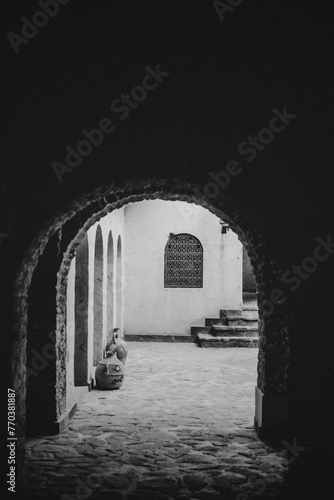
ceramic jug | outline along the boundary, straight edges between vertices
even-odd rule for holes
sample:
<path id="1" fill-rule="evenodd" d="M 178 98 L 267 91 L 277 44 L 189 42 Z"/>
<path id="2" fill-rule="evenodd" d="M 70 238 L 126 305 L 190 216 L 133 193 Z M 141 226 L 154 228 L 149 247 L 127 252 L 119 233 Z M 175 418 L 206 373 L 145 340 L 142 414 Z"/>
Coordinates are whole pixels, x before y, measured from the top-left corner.
<path id="1" fill-rule="evenodd" d="M 99 389 L 104 389 L 111 390 L 120 388 L 122 386 L 124 378 L 124 365 L 118 358 L 115 350 L 111 355 L 107 356 L 101 360 L 98 364 L 96 368 L 95 375 L 96 382 Z"/>
<path id="2" fill-rule="evenodd" d="M 119 332 L 119 328 L 115 328 L 114 331 L 114 343 L 116 346 L 116 350 L 118 359 L 122 361 L 124 365 L 125 365 L 128 352 L 127 344 L 123 339 L 121 333 Z"/>

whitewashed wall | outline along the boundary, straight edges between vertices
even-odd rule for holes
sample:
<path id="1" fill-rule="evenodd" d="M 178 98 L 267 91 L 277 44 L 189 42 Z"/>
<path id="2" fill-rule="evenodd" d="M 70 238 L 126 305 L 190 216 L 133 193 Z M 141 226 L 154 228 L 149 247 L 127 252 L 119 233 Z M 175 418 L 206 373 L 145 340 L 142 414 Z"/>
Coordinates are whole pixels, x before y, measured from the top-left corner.
<path id="1" fill-rule="evenodd" d="M 126 334 L 189 334 L 191 325 L 203 324 L 205 317 L 217 317 L 221 308 L 239 308 L 242 304 L 242 246 L 236 234 L 230 230 L 222 236 L 219 219 L 207 210 L 195 205 L 177 201 L 151 200 L 125 206 L 125 323 L 124 330 Z M 164 250 L 170 232 L 175 233 L 189 233 L 195 236 L 201 241 L 204 251 L 204 265 L 203 288 L 164 288 Z"/>

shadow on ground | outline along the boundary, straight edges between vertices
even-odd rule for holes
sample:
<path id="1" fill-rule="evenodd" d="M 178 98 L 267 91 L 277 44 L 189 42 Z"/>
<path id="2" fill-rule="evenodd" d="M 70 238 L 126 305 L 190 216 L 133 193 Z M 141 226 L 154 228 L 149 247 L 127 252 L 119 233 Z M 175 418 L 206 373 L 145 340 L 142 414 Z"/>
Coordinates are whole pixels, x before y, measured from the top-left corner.
<path id="1" fill-rule="evenodd" d="M 287 467 L 286 451 L 283 445 L 275 448 L 259 441 L 253 428 L 254 410 L 254 389 L 256 381 L 257 349 L 201 349 L 191 344 L 131 343 L 125 382 L 119 391 L 93 391 L 86 396 L 68 429 L 59 436 L 30 439 L 27 443 L 28 484 L 26 490 L 27 498 L 70 499 L 140 499 L 145 500 L 174 499 L 228 499 L 245 500 L 252 497 L 276 498 Z"/>

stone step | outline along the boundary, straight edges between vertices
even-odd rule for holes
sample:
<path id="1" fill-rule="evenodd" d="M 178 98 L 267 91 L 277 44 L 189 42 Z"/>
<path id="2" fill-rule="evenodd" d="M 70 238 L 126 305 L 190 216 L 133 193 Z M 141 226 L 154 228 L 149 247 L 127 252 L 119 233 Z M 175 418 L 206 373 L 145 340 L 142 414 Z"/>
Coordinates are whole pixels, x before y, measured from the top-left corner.
<path id="1" fill-rule="evenodd" d="M 226 325 L 227 325 L 227 318 L 223 318 L 211 317 L 212 318 L 208 317 L 210 318 L 205 318 L 205 326 L 211 326 L 215 324 Z"/>
<path id="2" fill-rule="evenodd" d="M 258 308 L 250 307 L 248 308 L 243 308 L 242 311 L 242 316 L 243 318 L 252 319 L 258 319 Z"/>
<path id="3" fill-rule="evenodd" d="M 242 316 L 242 309 L 232 309 L 234 310 L 228 309 L 221 309 L 220 312 L 220 318 L 227 318 L 227 316 Z"/>
<path id="4" fill-rule="evenodd" d="M 256 348 L 258 347 L 258 339 L 250 337 L 242 337 L 236 336 L 232 337 L 222 336 L 214 336 L 207 334 L 198 334 L 198 343 L 199 347 L 206 348 L 233 348 L 237 347 Z"/>
<path id="5" fill-rule="evenodd" d="M 125 341 L 128 342 L 183 342 L 196 343 L 196 335 L 166 334 L 125 334 Z M 201 327 L 202 329 L 205 327 Z"/>
<path id="6" fill-rule="evenodd" d="M 234 316 L 228 316 L 227 320 L 227 324 L 230 326 L 235 326 L 239 325 L 250 326 L 258 327 L 258 320 L 256 319 L 244 317 Z M 218 323 L 216 324 L 220 324 L 222 323 Z"/>
<path id="7" fill-rule="evenodd" d="M 234 326 L 216 325 L 212 325 L 210 332 L 197 332 L 206 334 L 209 333 L 214 336 L 224 335 L 226 337 L 231 337 L 235 336 L 242 337 L 258 337 L 258 328 L 255 326 L 248 326 L 238 325 Z"/>
<path id="8" fill-rule="evenodd" d="M 191 336 L 195 336 L 200 333 L 210 333 L 212 327 L 210 326 L 191 326 Z"/>

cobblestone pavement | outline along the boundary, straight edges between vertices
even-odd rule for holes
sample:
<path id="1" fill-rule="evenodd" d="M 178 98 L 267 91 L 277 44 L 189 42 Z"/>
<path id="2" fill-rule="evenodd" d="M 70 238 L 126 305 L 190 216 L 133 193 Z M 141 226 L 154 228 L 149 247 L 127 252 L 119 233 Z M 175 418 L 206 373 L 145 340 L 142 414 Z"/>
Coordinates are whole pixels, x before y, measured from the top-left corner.
<path id="1" fill-rule="evenodd" d="M 25 498 L 114 500 L 123 499 L 159 500 L 164 499 L 222 499 L 245 500 L 252 498 L 275 498 L 278 485 L 282 482 L 287 463 L 285 451 L 267 446 L 258 440 L 253 429 L 254 409 L 254 389 L 256 382 L 257 349 L 238 348 L 224 349 L 202 349 L 192 344 L 160 343 L 140 343 L 130 342 L 125 380 L 121 389 L 114 391 L 93 391 L 86 396 L 67 430 L 59 436 L 27 440 L 27 460 L 29 475 Z"/>

